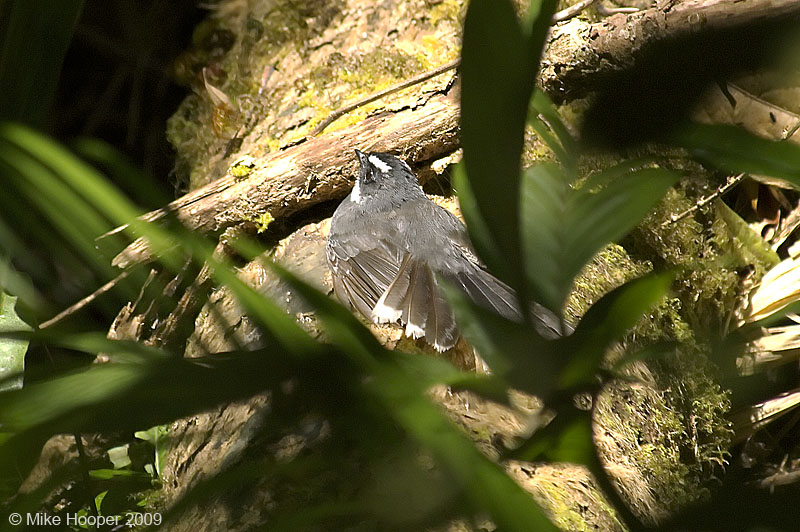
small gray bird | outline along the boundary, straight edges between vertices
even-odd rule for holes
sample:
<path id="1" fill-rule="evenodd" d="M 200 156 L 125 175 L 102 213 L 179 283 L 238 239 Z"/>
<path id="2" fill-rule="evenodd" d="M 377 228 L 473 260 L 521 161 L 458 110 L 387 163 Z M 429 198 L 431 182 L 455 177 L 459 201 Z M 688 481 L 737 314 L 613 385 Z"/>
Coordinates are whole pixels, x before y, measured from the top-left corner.
<path id="1" fill-rule="evenodd" d="M 475 303 L 508 319 L 518 321 L 522 319 L 517 300 L 513 290 L 486 271 L 474 253 L 465 228 L 454 215 L 431 201 L 422 190 L 415 175 L 405 162 L 387 153 L 366 153 L 356 150 L 360 165 L 359 175 L 351 192 L 333 214 L 326 250 L 336 294 L 343 303 L 357 309 L 363 316 L 377 323 L 398 322 L 405 327 L 405 335 L 415 338 L 424 337 L 436 350 L 443 351 L 450 348 L 457 342 L 459 335 L 452 311 L 438 286 L 438 278 L 442 278 L 465 292 Z M 537 328 L 548 337 L 558 336 L 561 321 L 550 312 L 536 305 Z"/>

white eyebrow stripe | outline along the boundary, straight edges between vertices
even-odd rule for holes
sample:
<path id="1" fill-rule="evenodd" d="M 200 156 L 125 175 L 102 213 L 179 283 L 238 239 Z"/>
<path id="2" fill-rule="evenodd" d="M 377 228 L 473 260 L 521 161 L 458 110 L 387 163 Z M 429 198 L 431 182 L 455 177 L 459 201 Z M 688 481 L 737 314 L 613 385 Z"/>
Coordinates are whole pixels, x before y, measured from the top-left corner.
<path id="1" fill-rule="evenodd" d="M 368 159 L 370 163 L 384 173 L 387 173 L 391 171 L 391 167 L 376 156 L 370 155 Z"/>

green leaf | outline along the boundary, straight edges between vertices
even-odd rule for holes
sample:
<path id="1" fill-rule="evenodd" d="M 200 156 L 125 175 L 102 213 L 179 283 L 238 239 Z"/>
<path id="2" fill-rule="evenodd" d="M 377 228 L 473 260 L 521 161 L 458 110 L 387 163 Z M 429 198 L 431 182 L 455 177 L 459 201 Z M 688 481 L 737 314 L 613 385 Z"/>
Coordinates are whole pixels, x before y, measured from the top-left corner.
<path id="1" fill-rule="evenodd" d="M 472 188 L 472 183 L 467 174 L 465 166 L 463 162 L 455 166 L 452 178 L 454 188 L 458 194 L 460 208 L 465 220 L 470 239 L 478 254 L 488 266 L 490 270 L 496 273 L 514 286 L 514 281 L 509 279 L 510 273 L 504 270 L 507 266 L 507 262 L 501 249 L 496 243 L 491 230 L 479 208 L 478 201 Z"/>
<path id="2" fill-rule="evenodd" d="M 394 356 L 385 352 L 370 333 L 346 309 L 279 266 L 272 264 L 272 268 L 311 304 L 316 307 L 319 317 L 326 322 L 328 335 L 334 343 L 348 349 L 347 356 L 369 372 L 370 378 L 362 381 L 370 401 L 380 401 L 390 416 L 422 445 L 429 450 L 459 482 L 475 504 L 486 509 L 498 524 L 508 530 L 528 531 L 533 526 L 538 530 L 556 530 L 529 496 L 510 479 L 501 468 L 484 457 L 467 438 L 446 419 L 421 391 L 428 383 L 449 379 L 455 376 L 449 367 L 434 362 L 414 363 L 406 356 Z"/>
<path id="3" fill-rule="evenodd" d="M 149 174 L 137 167 L 120 152 L 110 144 L 102 140 L 93 138 L 79 138 L 71 145 L 76 153 L 80 156 L 100 167 L 106 173 L 114 178 L 114 182 L 118 183 L 129 196 L 147 208 L 155 209 L 168 203 L 172 200 L 157 184 L 156 180 Z M 143 186 L 146 182 L 147 186 Z"/>
<path id="4" fill-rule="evenodd" d="M 298 356 L 303 357 L 320 352 L 320 346 L 297 322 L 294 317 L 286 313 L 282 307 L 260 294 L 257 290 L 240 279 L 230 264 L 217 258 L 206 242 L 189 231 L 180 231 L 179 236 L 183 247 L 191 251 L 195 257 L 201 258 L 210 269 L 215 280 L 230 289 L 249 316 L 255 323 L 261 326 L 263 332 L 276 342 L 280 343 L 286 350 Z M 255 245 L 246 238 L 232 239 L 227 243 L 245 255 L 255 256 Z M 271 262 L 267 261 L 265 265 L 269 266 Z"/>
<path id="5" fill-rule="evenodd" d="M 15 309 L 17 298 L 10 295 L 0 290 L 0 379 L 0 392 L 21 388 L 23 384 L 23 378 L 25 355 L 27 351 L 29 342 L 24 339 L 1 336 L 5 333 L 31 331 L 30 327 L 17 316 Z"/>
<path id="6" fill-rule="evenodd" d="M 747 250 L 766 265 L 771 266 L 775 266 L 780 262 L 780 258 L 775 250 L 757 233 L 734 211 L 721 200 L 714 201 L 716 211 L 725 223 L 732 235 L 742 243 Z"/>
<path id="7" fill-rule="evenodd" d="M 590 384 L 598 370 L 606 351 L 614 342 L 618 341 L 653 307 L 665 297 L 673 280 L 672 273 L 648 275 L 628 282 L 608 293 L 590 308 L 584 316 L 575 331 L 568 339 L 572 347 L 570 360 L 560 376 L 560 384 L 563 389 L 572 389 Z"/>
<path id="8" fill-rule="evenodd" d="M 128 453 L 129 444 L 125 444 L 125 445 L 114 447 L 107 450 L 108 457 L 115 469 L 121 469 L 127 467 L 132 463 Z"/>
<path id="9" fill-rule="evenodd" d="M 508 404 L 508 385 L 503 379 L 495 375 L 478 375 L 472 372 L 461 371 L 447 361 L 437 357 L 414 355 L 393 351 L 390 356 L 402 371 L 412 376 L 413 380 L 421 391 L 427 390 L 433 385 L 442 384 L 454 389 L 470 390 L 486 398 L 502 404 Z"/>
<path id="10" fill-rule="evenodd" d="M 552 163 L 547 162 L 535 165 L 525 171 L 519 200 L 522 204 L 521 215 L 521 228 L 528 283 L 539 302 L 559 314 L 576 272 L 567 271 L 564 267 L 569 250 L 564 249 L 563 240 L 566 229 L 570 191 L 569 186 L 559 167 Z"/>
<path id="11" fill-rule="evenodd" d="M 383 365 L 374 375 L 374 379 L 365 383 L 367 390 L 382 402 L 387 410 L 407 432 L 432 453 L 437 460 L 457 481 L 474 505 L 487 511 L 499 528 L 508 531 L 525 531 L 554 532 L 558 530 L 548 519 L 529 494 L 520 488 L 503 470 L 500 466 L 486 458 L 464 434 L 445 418 L 443 413 L 424 396 L 414 391 L 408 376 L 399 373 L 391 366 Z"/>
<path id="12" fill-rule="evenodd" d="M 737 126 L 691 124 L 675 135 L 675 142 L 689 150 L 697 158 L 720 169 L 733 173 L 749 173 L 770 176 L 786 180 L 800 187 L 800 147 L 793 143 L 766 140 L 751 134 Z"/>
<path id="13" fill-rule="evenodd" d="M 543 91 L 536 89 L 531 97 L 528 118 L 528 122 L 536 132 L 554 153 L 568 176 L 574 176 L 577 172 L 577 159 L 579 151 L 574 139 L 561 119 L 553 103 Z"/>
<path id="14" fill-rule="evenodd" d="M 536 432 L 522 444 L 510 452 L 508 458 L 529 461 L 541 461 L 562 462 L 587 465 L 592 465 L 595 456 L 591 422 L 591 412 L 570 408 L 563 412 L 559 412 L 549 424 Z"/>
<path id="15" fill-rule="evenodd" d="M 145 478 L 150 478 L 150 476 L 143 472 L 121 469 L 96 469 L 89 472 L 90 477 L 103 480 L 111 480 L 121 478 L 127 478 L 136 477 L 144 479 Z"/>
<path id="16" fill-rule="evenodd" d="M 455 313 L 462 335 L 476 350 L 497 376 L 509 382 L 512 386 L 542 397 L 547 397 L 557 382 L 558 371 L 564 360 L 560 343 L 556 341 L 546 341 L 527 325 L 510 321 L 473 303 L 462 291 L 443 282 L 442 287 Z"/>
<path id="17" fill-rule="evenodd" d="M 519 216 L 519 186 L 520 164 L 526 119 L 542 50 L 556 2 L 552 0 L 534 0 L 530 6 L 525 24 L 521 25 L 510 0 L 474 0 L 469 3 L 465 20 L 461 67 L 461 139 L 464 152 L 464 163 L 469 182 L 461 175 L 456 178 L 456 187 L 462 206 L 467 205 L 465 215 L 474 245 L 491 270 L 502 279 L 519 290 L 523 289 L 523 268 L 520 255 Z"/>
<path id="18" fill-rule="evenodd" d="M 27 127 L 13 123 L 0 123 L 0 163 L 9 167 L 17 185 L 30 202 L 37 206 L 46 217 L 83 252 L 91 264 L 99 263 L 97 249 L 98 243 L 95 239 L 116 226 L 126 226 L 126 232 L 133 237 L 146 236 L 150 245 L 163 262 L 175 271 L 183 265 L 183 255 L 176 253 L 174 236 L 155 224 L 143 222 L 137 218 L 141 211 L 135 206 L 100 173 L 51 139 Z M 105 248 L 117 247 L 113 239 L 104 238 L 99 243 Z M 108 271 L 107 275 L 111 279 L 113 270 L 105 261 L 101 261 Z"/>
<path id="19" fill-rule="evenodd" d="M 528 102 L 533 86 L 531 73 L 527 69 L 526 39 L 510 0 L 473 0 L 469 4 L 465 18 L 461 68 L 462 79 L 461 102 L 461 139 L 464 152 L 464 160 L 475 204 L 500 253 L 505 257 L 505 261 L 496 261 L 492 255 L 485 258 L 493 269 L 504 279 L 514 284 L 520 277 L 518 218 L 518 202 L 520 160 Z"/>
<path id="20" fill-rule="evenodd" d="M 658 168 L 644 168 L 631 171 L 597 191 L 585 188 L 577 190 L 570 188 L 559 167 L 552 163 L 544 162 L 529 168 L 524 174 L 522 188 L 522 230 L 528 281 L 534 295 L 546 306 L 558 314 L 571 288 L 575 277 L 590 259 L 607 244 L 622 237 L 635 226 L 678 179 L 677 175 L 670 171 Z"/>
<path id="21" fill-rule="evenodd" d="M 316 309 L 317 316 L 326 324 L 326 332 L 331 342 L 352 358 L 354 362 L 365 368 L 373 367 L 377 359 L 386 357 L 388 353 L 372 334 L 358 320 L 350 311 L 315 288 L 309 285 L 281 266 L 273 262 L 269 262 L 268 266 L 293 288 L 311 305 Z"/>
<path id="22" fill-rule="evenodd" d="M 558 4 L 557 0 L 532 0 L 529 4 L 528 9 L 524 16 L 523 27 L 526 33 L 527 41 L 527 49 L 528 57 L 527 68 L 531 76 L 536 76 L 539 71 L 539 66 L 540 58 L 543 52 L 549 30 L 552 23 L 552 18 Z"/>
<path id="23" fill-rule="evenodd" d="M 48 381 L 33 383 L 20 390 L 9 392 L 0 396 L 0 425 L 4 431 L 19 431 L 45 424 L 74 411 L 95 406 L 110 397 L 143 381 L 147 374 L 142 367 L 131 365 L 115 365 L 107 364 Z"/>
<path id="24" fill-rule="evenodd" d="M 108 493 L 108 490 L 104 490 L 95 497 L 94 501 L 96 510 L 97 510 L 98 515 L 103 515 L 101 509 L 102 503 Z"/>
<path id="25" fill-rule="evenodd" d="M 159 477 L 161 476 L 162 467 L 166 460 L 169 449 L 169 441 L 168 437 L 169 430 L 167 425 L 156 425 L 145 431 L 138 431 L 134 433 L 134 437 L 148 442 L 152 444 L 154 448 L 154 476 Z"/>

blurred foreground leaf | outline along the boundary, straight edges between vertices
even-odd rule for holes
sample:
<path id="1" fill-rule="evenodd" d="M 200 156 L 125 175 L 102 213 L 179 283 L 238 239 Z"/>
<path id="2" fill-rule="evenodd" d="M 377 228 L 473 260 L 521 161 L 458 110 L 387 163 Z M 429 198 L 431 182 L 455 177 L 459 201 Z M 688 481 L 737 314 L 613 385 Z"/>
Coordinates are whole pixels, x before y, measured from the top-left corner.
<path id="1" fill-rule="evenodd" d="M 700 160 L 717 168 L 734 174 L 743 172 L 780 178 L 800 187 L 800 146 L 793 143 L 767 140 L 749 133 L 743 129 L 735 126 L 717 125 L 690 124 L 675 134 L 675 142 L 688 150 Z"/>
<path id="2" fill-rule="evenodd" d="M 0 120 L 17 120 L 35 126 L 42 126 L 53 100 L 64 56 L 72 39 L 73 31 L 83 7 L 83 0 L 6 0 L 0 4 L 0 94 Z"/>

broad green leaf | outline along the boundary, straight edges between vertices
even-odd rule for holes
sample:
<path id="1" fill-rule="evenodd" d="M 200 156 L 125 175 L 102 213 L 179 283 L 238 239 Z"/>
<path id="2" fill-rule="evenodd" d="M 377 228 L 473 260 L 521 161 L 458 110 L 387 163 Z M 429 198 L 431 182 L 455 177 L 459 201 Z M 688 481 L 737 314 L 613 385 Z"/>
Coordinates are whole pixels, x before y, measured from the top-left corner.
<path id="1" fill-rule="evenodd" d="M 714 201 L 716 211 L 728 227 L 730 233 L 746 247 L 746 249 L 766 265 L 771 266 L 777 265 L 781 260 L 776 251 L 757 233 L 734 211 L 721 200 Z"/>
<path id="2" fill-rule="evenodd" d="M 128 466 L 132 463 L 128 452 L 129 448 L 129 444 L 119 446 L 107 449 L 107 454 L 112 464 L 114 469 L 121 469 Z"/>
<path id="3" fill-rule="evenodd" d="M 6 293 L 0 289 L 0 380 L 0 392 L 23 387 L 23 378 L 25 355 L 27 351 L 29 342 L 23 338 L 14 338 L 1 335 L 5 333 L 30 331 L 30 327 L 17 316 L 15 309 L 17 298 Z"/>
<path id="4" fill-rule="evenodd" d="M 97 510 L 98 514 L 99 515 L 103 515 L 101 507 L 102 507 L 102 503 L 108 493 L 108 490 L 104 490 L 95 497 L 94 501 L 96 510 Z"/>
<path id="5" fill-rule="evenodd" d="M 545 306 L 558 313 L 572 286 L 575 277 L 590 259 L 607 244 L 620 238 L 634 227 L 677 180 L 677 175 L 670 171 L 657 168 L 644 168 L 635 170 L 615 180 L 600 190 L 571 189 L 563 174 L 555 164 L 546 162 L 530 167 L 524 174 L 521 194 L 522 210 L 522 230 L 528 281 L 533 292 Z"/>
<path id="6" fill-rule="evenodd" d="M 167 457 L 169 450 L 169 441 L 168 437 L 169 429 L 167 425 L 156 425 L 145 431 L 138 431 L 134 433 L 134 437 L 148 442 L 152 444 L 154 448 L 154 468 L 155 466 L 154 476 L 160 477 L 163 465 Z"/>
<path id="7" fill-rule="evenodd" d="M 524 15 L 523 25 L 523 29 L 526 33 L 528 61 L 526 66 L 531 76 L 535 77 L 538 74 L 540 58 L 543 52 L 549 29 L 552 23 L 552 18 L 558 4 L 557 0 L 532 0 L 529 4 L 528 9 Z"/>
<path id="8" fill-rule="evenodd" d="M 658 168 L 646 168 L 631 173 L 612 183 L 597 193 L 581 190 L 574 197 L 570 207 L 569 219 L 570 227 L 564 236 L 568 260 L 566 267 L 576 274 L 603 246 L 624 236 L 640 221 L 678 180 L 678 175 L 671 171 Z"/>
<path id="9" fill-rule="evenodd" d="M 736 126 L 692 124 L 677 132 L 674 138 L 677 144 L 687 149 L 696 157 L 720 169 L 733 173 L 743 172 L 770 176 L 786 180 L 800 187 L 800 146 L 788 142 L 772 141 L 755 136 Z"/>
<path id="10" fill-rule="evenodd" d="M 544 162 L 533 166 L 525 171 L 519 200 L 521 204 L 521 229 L 528 283 L 538 301 L 558 314 L 569 290 L 575 273 L 567 271 L 565 264 L 569 250 L 564 249 L 564 234 L 569 223 L 569 196 L 572 192 L 559 166 L 548 162 Z"/>
<path id="11" fill-rule="evenodd" d="M 566 367 L 560 376 L 560 384 L 563 389 L 572 389 L 589 384 L 599 369 L 605 352 L 614 342 L 618 341 L 653 307 L 665 297 L 673 280 L 673 276 L 667 273 L 649 275 L 627 282 L 604 296 L 587 311 L 575 331 L 568 339 L 572 346 L 572 354 Z"/>
<path id="12" fill-rule="evenodd" d="M 465 166 L 463 162 L 456 165 L 453 174 L 453 185 L 458 195 L 460 208 L 465 220 L 471 242 L 480 256 L 490 269 L 508 281 L 508 272 L 503 273 L 503 269 L 507 263 L 502 250 L 495 241 L 491 230 L 479 208 L 478 201 L 473 190 L 471 181 L 467 175 Z M 513 287 L 513 281 L 509 281 Z"/>

